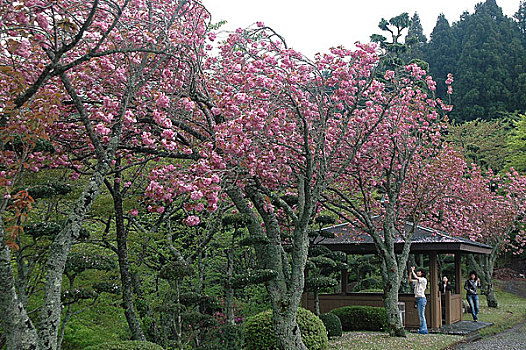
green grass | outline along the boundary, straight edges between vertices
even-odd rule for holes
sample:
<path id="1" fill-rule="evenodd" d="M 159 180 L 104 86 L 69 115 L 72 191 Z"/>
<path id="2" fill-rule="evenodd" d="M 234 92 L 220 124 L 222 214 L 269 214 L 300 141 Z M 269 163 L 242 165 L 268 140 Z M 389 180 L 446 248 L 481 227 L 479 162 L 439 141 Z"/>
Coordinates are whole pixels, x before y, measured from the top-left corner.
<path id="1" fill-rule="evenodd" d="M 438 350 L 448 348 L 462 340 L 463 336 L 456 336 L 436 334 L 422 335 L 414 333 L 408 333 L 407 338 L 398 338 L 390 337 L 387 333 L 373 332 L 347 332 L 341 337 L 330 340 L 329 350 L 387 349 L 391 350 L 404 349 L 423 349 Z M 485 296 L 481 296 L 481 310 L 479 316 L 479 321 L 491 322 L 495 325 L 480 330 L 480 335 L 485 336 L 495 334 L 510 328 L 526 319 L 526 299 L 521 298 L 512 294 L 501 291 L 499 287 L 503 282 L 496 281 L 496 294 L 499 304 L 499 308 L 488 308 L 486 305 Z M 471 320 L 470 314 L 463 314 L 463 320 Z"/>
<path id="2" fill-rule="evenodd" d="M 481 306 L 479 316 L 479 321 L 491 322 L 495 325 L 482 329 L 479 333 L 483 336 L 492 335 L 513 327 L 516 324 L 525 320 L 526 316 L 526 299 L 521 298 L 509 293 L 504 292 L 500 290 L 499 286 L 506 282 L 500 281 L 495 281 L 496 291 L 496 296 L 499 304 L 499 308 L 491 308 L 487 307 L 485 296 L 481 296 L 480 302 Z M 469 315 L 464 315 L 464 319 L 467 320 L 471 319 Z"/>
<path id="3" fill-rule="evenodd" d="M 347 332 L 341 337 L 330 340 L 329 350 L 354 350 L 362 349 L 366 350 L 379 349 L 388 349 L 393 350 L 397 349 L 418 350 L 424 349 L 429 350 L 439 350 L 462 340 L 462 336 L 457 336 L 437 334 L 420 335 L 415 333 L 408 333 L 406 338 L 390 337 L 388 333 L 372 332 Z"/>

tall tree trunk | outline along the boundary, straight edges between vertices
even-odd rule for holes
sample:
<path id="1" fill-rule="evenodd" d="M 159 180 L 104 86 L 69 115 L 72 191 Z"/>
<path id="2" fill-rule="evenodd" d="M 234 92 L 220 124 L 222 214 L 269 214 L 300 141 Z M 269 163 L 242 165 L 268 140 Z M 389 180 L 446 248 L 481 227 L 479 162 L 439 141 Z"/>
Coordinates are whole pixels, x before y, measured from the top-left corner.
<path id="1" fill-rule="evenodd" d="M 122 297 L 124 309 L 124 313 L 131 333 L 131 340 L 146 340 L 139 320 L 135 311 L 133 295 L 133 284 L 130 269 L 130 265 L 128 257 L 127 243 L 128 231 L 124 225 L 124 218 L 122 198 L 122 194 L 120 188 L 120 172 L 116 172 L 112 193 L 114 203 L 116 230 L 117 251 L 122 287 Z M 116 166 L 120 166 L 120 160 L 118 158 Z M 106 183 L 107 187 L 110 184 Z"/>
<path id="2" fill-rule="evenodd" d="M 85 216 L 90 209 L 97 196 L 105 175 L 109 168 L 107 162 L 100 162 L 95 172 L 77 201 L 68 217 L 65 227 L 58 233 L 50 247 L 50 251 L 46 266 L 46 283 L 44 291 L 44 302 L 41 309 L 38 326 L 39 343 L 42 350 L 55 350 L 57 347 L 58 330 L 60 325 L 60 319 L 62 311 L 61 294 L 63 273 L 65 268 L 65 264 L 73 243 L 73 239 L 80 231 Z"/>
<path id="3" fill-rule="evenodd" d="M 396 257 L 389 254 L 385 259 L 386 273 L 383 274 L 384 278 L 384 303 L 388 327 L 389 332 L 391 336 L 401 337 L 405 337 L 406 335 L 404 328 L 401 322 L 398 305 L 398 291 L 400 286 L 400 282 L 398 270 L 398 264 L 396 260 Z"/>
<path id="4" fill-rule="evenodd" d="M 276 216 L 266 210 L 265 201 L 262 195 L 255 190 L 247 187 L 247 194 L 258 213 L 263 219 L 265 229 L 263 229 L 258 217 L 249 205 L 242 192 L 238 188 L 227 191 L 230 197 L 240 212 L 250 218 L 247 227 L 251 235 L 257 237 L 265 236 L 269 239 L 269 243 L 256 244 L 255 250 L 260 268 L 271 269 L 277 273 L 277 277 L 267 282 L 267 288 L 272 305 L 273 319 L 278 346 L 281 350 L 307 350 L 302 340 L 296 318 L 296 314 L 304 287 L 304 270 L 306 262 L 309 241 L 307 233 L 308 221 L 312 212 L 311 208 L 306 208 L 303 215 L 295 224 L 293 236 L 292 261 L 289 261 L 282 247 L 279 224 Z"/>
<path id="5" fill-rule="evenodd" d="M 498 306 L 498 301 L 495 294 L 492 277 L 497 256 L 497 253 L 494 253 L 492 249 L 492 253 L 488 256 L 487 255 L 482 257 L 484 264 L 485 268 L 483 270 L 483 274 L 485 281 L 484 288 L 488 307 L 497 308 Z"/>
<path id="6" fill-rule="evenodd" d="M 227 322 L 233 325 L 235 324 L 234 313 L 234 289 L 232 285 L 233 273 L 233 257 L 234 253 L 233 251 L 233 247 L 230 247 L 227 251 L 227 267 L 226 276 L 228 281 L 225 292 L 225 304 L 226 318 Z"/>
<path id="7" fill-rule="evenodd" d="M 492 280 L 492 276 L 494 268 L 494 264 L 497 256 L 497 252 L 494 253 L 494 248 L 489 256 L 485 255 L 477 255 L 476 258 L 473 254 L 469 255 L 469 263 L 477 273 L 481 280 L 481 289 L 482 293 L 486 296 L 488 307 L 498 307 L 498 301 L 496 297 L 494 288 Z"/>
<path id="8" fill-rule="evenodd" d="M 29 318 L 23 305 L 16 294 L 14 275 L 12 270 L 10 248 L 6 245 L 5 234 L 1 217 L 0 218 L 0 308 L 3 332 L 6 338 L 7 350 L 39 350 L 37 333 L 33 324 Z"/>

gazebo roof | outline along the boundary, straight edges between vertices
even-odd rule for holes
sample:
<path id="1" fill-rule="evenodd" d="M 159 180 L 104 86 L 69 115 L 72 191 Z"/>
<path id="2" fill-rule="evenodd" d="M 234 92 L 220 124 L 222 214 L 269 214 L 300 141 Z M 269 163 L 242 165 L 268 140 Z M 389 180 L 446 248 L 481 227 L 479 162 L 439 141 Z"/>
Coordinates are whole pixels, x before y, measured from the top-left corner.
<path id="1" fill-rule="evenodd" d="M 413 236 L 410 251 L 412 253 L 422 253 L 434 251 L 438 253 L 457 253 L 462 252 L 484 254 L 490 254 L 492 249 L 490 246 L 459 237 L 452 236 L 442 231 L 418 225 Z M 362 232 L 350 224 L 346 223 L 322 229 L 323 232 L 331 232 L 335 234 L 335 238 L 325 238 L 319 235 L 314 242 L 325 246 L 334 251 L 342 251 L 352 254 L 376 254 L 377 251 L 371 236 Z M 403 241 L 400 237 L 395 239 L 395 252 L 401 252 L 403 245 Z M 405 226 L 406 231 L 412 229 L 412 224 L 408 222 Z"/>

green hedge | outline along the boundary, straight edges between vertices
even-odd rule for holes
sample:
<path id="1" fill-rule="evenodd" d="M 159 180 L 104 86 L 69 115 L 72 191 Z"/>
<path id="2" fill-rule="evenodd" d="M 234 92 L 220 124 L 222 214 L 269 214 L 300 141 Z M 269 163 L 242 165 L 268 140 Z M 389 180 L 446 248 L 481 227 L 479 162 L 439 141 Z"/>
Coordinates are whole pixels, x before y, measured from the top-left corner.
<path id="1" fill-rule="evenodd" d="M 273 325 L 272 317 L 272 313 L 270 310 L 258 314 L 254 316 L 247 318 L 244 324 L 244 337 L 246 350 L 279 350 L 277 346 L 277 342 Z M 328 347 L 328 341 L 326 328 L 321 320 L 311 312 L 302 308 L 298 308 L 297 315 L 297 320 L 302 336 L 303 341 L 308 350 L 326 350 Z"/>
<path id="2" fill-rule="evenodd" d="M 329 312 L 335 315 L 340 319 L 343 331 L 384 331 L 387 327 L 387 323 L 385 309 L 382 307 L 360 306 L 347 306 L 335 309 Z"/>
<path id="3" fill-rule="evenodd" d="M 326 314 L 322 314 L 319 316 L 320 318 L 323 322 L 327 330 L 329 338 L 342 336 L 342 325 L 340 319 L 335 314 L 327 313 Z"/>
<path id="4" fill-rule="evenodd" d="M 161 346 L 150 342 L 144 341 L 121 341 L 119 342 L 111 342 L 90 346 L 83 349 L 85 350 L 164 350 Z"/>

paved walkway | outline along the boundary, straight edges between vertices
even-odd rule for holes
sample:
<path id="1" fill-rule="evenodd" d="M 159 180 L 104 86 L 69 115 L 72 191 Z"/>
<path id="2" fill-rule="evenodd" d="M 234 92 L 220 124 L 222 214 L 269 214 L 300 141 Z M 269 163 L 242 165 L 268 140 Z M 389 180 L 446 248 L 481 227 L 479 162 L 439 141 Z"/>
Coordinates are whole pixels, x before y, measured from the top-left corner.
<path id="1" fill-rule="evenodd" d="M 497 334 L 493 336 L 481 339 L 481 340 L 466 344 L 462 344 L 456 349 L 471 350 L 522 350 L 526 349 L 526 323 L 517 325 L 511 329 L 502 333 Z"/>
<path id="2" fill-rule="evenodd" d="M 430 332 L 443 334 L 458 335 L 467 335 L 478 331 L 483 328 L 493 325 L 494 324 L 490 322 L 486 322 L 478 321 L 480 322 L 466 321 L 460 321 L 450 325 L 443 325 L 440 329 L 436 330 L 430 330 Z"/>

